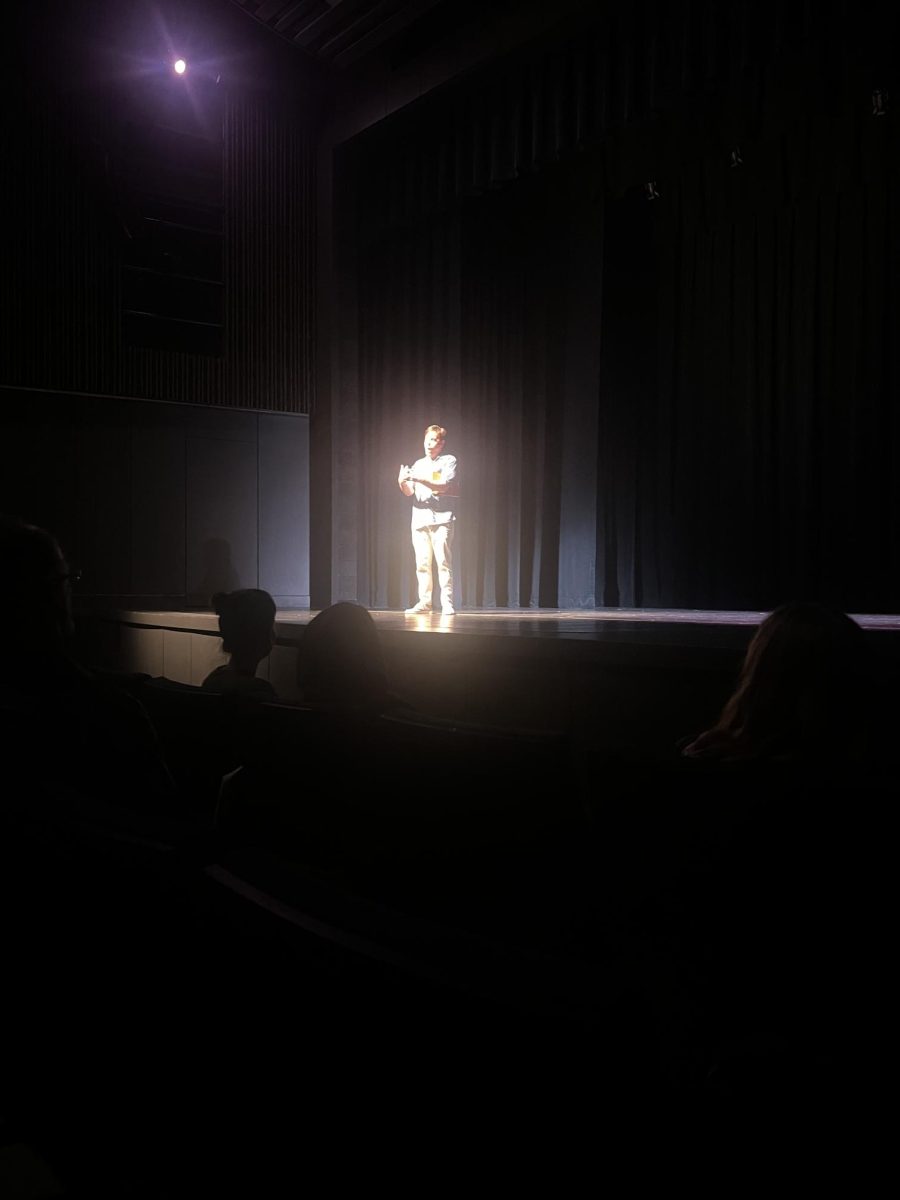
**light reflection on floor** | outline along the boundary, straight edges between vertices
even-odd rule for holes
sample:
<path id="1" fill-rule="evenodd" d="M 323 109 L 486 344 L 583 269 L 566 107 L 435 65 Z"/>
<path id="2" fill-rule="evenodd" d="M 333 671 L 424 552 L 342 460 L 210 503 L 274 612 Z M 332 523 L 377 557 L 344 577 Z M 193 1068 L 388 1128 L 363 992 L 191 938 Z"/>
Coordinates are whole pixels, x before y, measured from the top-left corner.
<path id="1" fill-rule="evenodd" d="M 438 614 L 407 616 L 403 611 L 370 610 L 379 629 L 386 633 L 439 633 L 475 636 L 601 641 L 670 642 L 717 645 L 743 644 L 766 615 L 765 611 L 677 609 L 483 609 L 462 609 L 453 616 Z M 864 629 L 900 632 L 900 614 L 852 614 Z M 279 609 L 278 620 L 287 624 L 306 624 L 319 610 Z"/>

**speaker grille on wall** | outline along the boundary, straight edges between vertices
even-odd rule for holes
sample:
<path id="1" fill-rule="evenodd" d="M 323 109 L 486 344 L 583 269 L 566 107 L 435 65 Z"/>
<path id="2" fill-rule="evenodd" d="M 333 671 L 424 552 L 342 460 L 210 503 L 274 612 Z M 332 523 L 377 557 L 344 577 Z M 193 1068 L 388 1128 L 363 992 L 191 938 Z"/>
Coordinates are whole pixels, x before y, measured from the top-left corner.
<path id="1" fill-rule="evenodd" d="M 221 357 L 224 350 L 224 108 L 220 84 L 194 79 L 189 85 L 177 78 L 152 79 L 133 92 L 121 127 L 114 167 L 124 237 L 122 296 L 123 337 L 126 345 Z"/>

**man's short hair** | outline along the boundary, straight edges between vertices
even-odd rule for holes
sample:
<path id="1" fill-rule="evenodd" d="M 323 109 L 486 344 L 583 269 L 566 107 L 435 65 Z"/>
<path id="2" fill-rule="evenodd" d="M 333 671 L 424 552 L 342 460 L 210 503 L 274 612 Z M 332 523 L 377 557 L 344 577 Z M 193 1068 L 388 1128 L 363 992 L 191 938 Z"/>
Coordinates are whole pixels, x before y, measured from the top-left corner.
<path id="1" fill-rule="evenodd" d="M 447 436 L 447 431 L 442 427 L 433 423 L 427 427 L 425 431 L 426 436 L 430 433 L 436 433 L 441 441 L 445 441 Z"/>

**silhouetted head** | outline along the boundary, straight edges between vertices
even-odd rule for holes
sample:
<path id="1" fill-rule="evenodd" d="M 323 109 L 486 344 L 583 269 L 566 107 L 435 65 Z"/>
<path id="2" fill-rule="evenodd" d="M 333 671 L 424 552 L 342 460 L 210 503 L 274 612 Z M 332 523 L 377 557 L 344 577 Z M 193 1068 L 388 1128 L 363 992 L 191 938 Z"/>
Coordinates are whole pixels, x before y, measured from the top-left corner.
<path id="1" fill-rule="evenodd" d="M 216 593 L 212 598 L 212 605 L 218 616 L 224 651 L 233 655 L 262 659 L 269 653 L 274 642 L 274 625 L 277 609 L 274 599 L 267 591 L 256 589 L 241 589 L 236 591 Z"/>
<path id="2" fill-rule="evenodd" d="M 14 649 L 26 649 L 36 637 L 45 646 L 49 643 L 60 645 L 74 632 L 71 601 L 71 585 L 73 573 L 55 537 L 46 530 L 15 517 L 3 516 L 0 520 L 0 618 L 3 642 Z"/>
<path id="3" fill-rule="evenodd" d="M 297 681 L 305 703 L 372 712 L 381 711 L 387 701 L 388 689 L 387 672 L 377 627 L 369 611 L 363 606 L 350 602 L 339 602 L 321 611 L 305 627 L 299 646 L 297 664 Z"/>
<path id="4" fill-rule="evenodd" d="M 747 648 L 736 690 L 727 703 L 715 729 L 736 739 L 750 752 L 840 751 L 840 745 L 864 719 L 869 677 L 866 638 L 860 626 L 844 612 L 816 602 L 791 602 L 774 609 L 761 623 Z"/>

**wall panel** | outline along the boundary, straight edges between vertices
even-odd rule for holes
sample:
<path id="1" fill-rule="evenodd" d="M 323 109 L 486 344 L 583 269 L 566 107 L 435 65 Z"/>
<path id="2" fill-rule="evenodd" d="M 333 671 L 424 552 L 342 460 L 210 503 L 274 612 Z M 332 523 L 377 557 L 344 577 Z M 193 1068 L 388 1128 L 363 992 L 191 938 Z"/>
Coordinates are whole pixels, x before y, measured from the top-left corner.
<path id="1" fill-rule="evenodd" d="M 0 430 L 6 468 L 0 473 L 0 511 L 21 516 L 54 531 L 72 561 L 86 573 L 79 588 L 82 601 L 137 603 L 161 610 L 208 606 L 213 591 L 258 586 L 274 592 L 282 606 L 309 607 L 309 420 L 304 416 L 267 417 L 255 412 L 0 390 L 5 413 Z"/>

